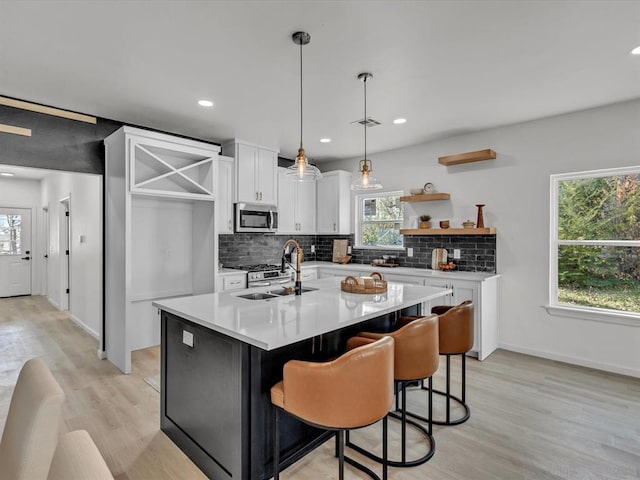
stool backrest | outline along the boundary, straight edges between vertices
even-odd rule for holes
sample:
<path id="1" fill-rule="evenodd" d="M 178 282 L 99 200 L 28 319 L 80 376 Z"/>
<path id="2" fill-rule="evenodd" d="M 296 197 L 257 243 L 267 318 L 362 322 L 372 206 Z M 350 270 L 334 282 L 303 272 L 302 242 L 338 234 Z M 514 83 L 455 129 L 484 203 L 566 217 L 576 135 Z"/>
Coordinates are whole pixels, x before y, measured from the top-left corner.
<path id="1" fill-rule="evenodd" d="M 395 362 L 394 367 L 396 380 L 414 380 L 427 378 L 431 376 L 437 371 L 439 363 L 439 323 L 437 315 L 429 315 L 410 322 L 398 330 L 389 334 L 395 340 Z"/>
<path id="2" fill-rule="evenodd" d="M 45 363 L 37 357 L 29 360 L 23 365 L 13 392 L 0 446 L 0 479 L 5 480 L 46 480 L 57 444 L 62 405 L 65 395 Z"/>
<path id="3" fill-rule="evenodd" d="M 439 315 L 439 348 L 441 354 L 458 354 L 467 352 L 472 349 L 474 341 L 474 307 L 472 301 L 466 301 L 447 310 L 446 312 Z"/>
<path id="4" fill-rule="evenodd" d="M 283 370 L 284 410 L 310 423 L 329 428 L 344 429 L 361 427 L 377 422 L 387 414 L 393 402 L 394 362 L 394 340 L 390 337 L 386 336 L 375 342 L 355 348 L 345 353 L 333 361 L 320 363 L 293 360 L 286 363 Z"/>

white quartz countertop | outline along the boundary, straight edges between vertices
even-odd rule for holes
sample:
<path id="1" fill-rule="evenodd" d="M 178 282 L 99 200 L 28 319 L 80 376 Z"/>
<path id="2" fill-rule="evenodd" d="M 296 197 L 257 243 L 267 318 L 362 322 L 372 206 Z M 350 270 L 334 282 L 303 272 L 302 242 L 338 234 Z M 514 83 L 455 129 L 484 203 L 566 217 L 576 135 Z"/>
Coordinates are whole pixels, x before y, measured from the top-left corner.
<path id="1" fill-rule="evenodd" d="M 357 271 L 371 272 L 376 271 L 380 273 L 384 276 L 389 275 L 406 275 L 419 276 L 429 278 L 447 278 L 461 280 L 467 280 L 482 281 L 491 278 L 501 276 L 499 274 L 479 272 L 453 271 L 441 271 L 429 269 L 424 269 L 404 267 L 383 267 L 364 264 L 357 264 L 353 263 L 345 264 L 340 264 L 331 262 L 310 261 L 301 263 L 301 268 L 323 267 L 334 269 L 338 271 L 342 270 L 346 272 Z"/>
<path id="2" fill-rule="evenodd" d="M 439 298 L 452 292 L 448 289 L 424 286 L 406 285 L 388 282 L 388 292 L 381 294 L 356 294 L 341 292 L 339 277 L 303 282 L 303 288 L 312 287 L 318 290 L 306 292 L 299 296 L 290 295 L 263 300 L 248 300 L 238 296 L 256 291 L 256 289 L 198 295 L 154 301 L 154 306 L 198 324 L 265 350 L 272 350 L 285 346 L 411 306 Z"/>

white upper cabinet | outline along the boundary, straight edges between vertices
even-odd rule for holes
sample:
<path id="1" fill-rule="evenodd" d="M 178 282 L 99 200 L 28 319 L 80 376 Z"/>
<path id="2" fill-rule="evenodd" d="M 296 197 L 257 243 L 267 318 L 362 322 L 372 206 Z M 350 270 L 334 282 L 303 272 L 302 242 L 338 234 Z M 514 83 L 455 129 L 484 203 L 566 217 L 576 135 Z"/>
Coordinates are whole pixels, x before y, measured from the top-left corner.
<path id="1" fill-rule="evenodd" d="M 217 160 L 220 147 L 149 131 L 124 126 L 127 140 L 130 175 L 130 192 L 134 194 L 144 194 L 208 200 L 215 200 L 215 193 Z"/>
<path id="2" fill-rule="evenodd" d="M 316 182 L 300 182 L 292 180 L 286 178 L 286 169 L 278 168 L 278 233 L 287 234 L 316 234 Z"/>
<path id="3" fill-rule="evenodd" d="M 262 147 L 238 140 L 233 140 L 223 143 L 223 154 L 235 157 L 236 167 L 236 177 L 235 181 L 236 189 L 236 202 L 276 205 L 277 201 L 277 150 Z"/>
<path id="4" fill-rule="evenodd" d="M 234 233 L 233 201 L 234 183 L 234 160 L 232 157 L 218 156 L 218 184 L 217 195 L 218 201 L 217 216 L 216 220 L 218 233 L 225 234 L 230 234 Z"/>
<path id="5" fill-rule="evenodd" d="M 351 173 L 344 171 L 333 171 L 324 173 L 322 178 L 316 182 L 317 190 L 317 234 L 351 234 L 351 193 L 350 189 Z"/>

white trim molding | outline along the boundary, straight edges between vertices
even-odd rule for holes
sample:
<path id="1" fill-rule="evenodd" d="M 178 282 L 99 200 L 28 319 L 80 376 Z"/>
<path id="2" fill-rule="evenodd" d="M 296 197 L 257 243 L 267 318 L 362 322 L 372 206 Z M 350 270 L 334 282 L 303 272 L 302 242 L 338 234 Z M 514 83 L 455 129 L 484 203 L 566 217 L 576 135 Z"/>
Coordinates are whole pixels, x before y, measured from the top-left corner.
<path id="1" fill-rule="evenodd" d="M 566 317 L 599 322 L 606 323 L 623 325 L 635 327 L 640 327 L 640 314 L 615 310 L 581 307 L 565 305 L 544 305 L 547 313 L 554 316 Z"/>

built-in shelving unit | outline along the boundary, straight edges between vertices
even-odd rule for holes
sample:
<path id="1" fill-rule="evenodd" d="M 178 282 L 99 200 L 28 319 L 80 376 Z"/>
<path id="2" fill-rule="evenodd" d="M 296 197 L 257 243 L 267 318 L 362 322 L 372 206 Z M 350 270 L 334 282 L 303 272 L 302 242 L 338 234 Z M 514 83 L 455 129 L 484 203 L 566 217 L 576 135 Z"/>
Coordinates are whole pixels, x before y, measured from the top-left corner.
<path id="1" fill-rule="evenodd" d="M 437 162 L 443 165 L 448 166 L 481 161 L 495 159 L 496 157 L 496 152 L 490 149 L 486 149 L 484 150 L 476 151 L 446 156 L 439 157 Z"/>
<path id="2" fill-rule="evenodd" d="M 400 202 L 418 202 L 429 201 L 446 200 L 450 200 L 450 193 L 432 193 L 430 194 L 420 194 L 416 195 L 404 196 L 400 197 Z"/>
<path id="3" fill-rule="evenodd" d="M 496 227 L 490 227 L 488 228 L 458 228 L 436 229 L 400 229 L 400 234 L 403 235 L 491 235 L 496 234 Z"/>

